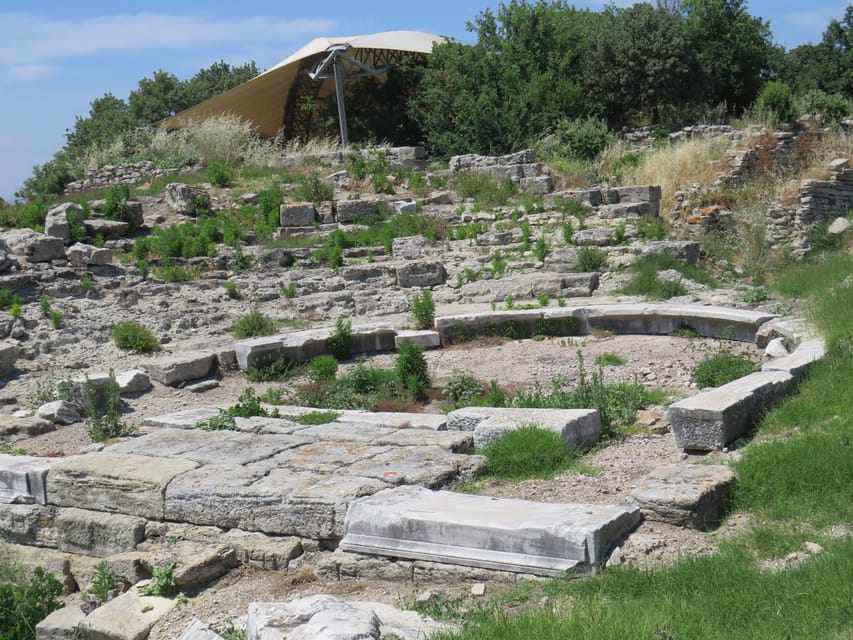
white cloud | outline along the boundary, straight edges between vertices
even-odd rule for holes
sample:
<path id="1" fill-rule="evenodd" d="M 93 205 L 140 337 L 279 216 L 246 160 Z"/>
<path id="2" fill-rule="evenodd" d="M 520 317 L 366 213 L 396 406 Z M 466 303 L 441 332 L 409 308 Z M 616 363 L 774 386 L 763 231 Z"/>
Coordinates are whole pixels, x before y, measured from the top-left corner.
<path id="1" fill-rule="evenodd" d="M 820 10 L 788 13 L 782 15 L 782 20 L 787 22 L 809 30 L 815 30 L 821 32 L 825 31 L 830 21 L 839 17 L 834 9 L 824 9 Z"/>
<path id="2" fill-rule="evenodd" d="M 0 13 L 4 37 L 0 43 L 0 59 L 10 65 L 33 66 L 54 60 L 75 56 L 138 52 L 155 49 L 186 49 L 209 45 L 255 45 L 266 42 L 301 42 L 310 37 L 335 30 L 337 22 L 326 18 L 290 20 L 259 16 L 236 20 L 207 18 L 202 16 L 159 14 L 155 13 L 119 14 L 63 20 L 51 20 L 27 13 Z"/>
<path id="3" fill-rule="evenodd" d="M 25 64 L 16 66 L 0 67 L 0 86 L 38 80 L 51 77 L 57 72 L 57 68 L 50 65 Z"/>

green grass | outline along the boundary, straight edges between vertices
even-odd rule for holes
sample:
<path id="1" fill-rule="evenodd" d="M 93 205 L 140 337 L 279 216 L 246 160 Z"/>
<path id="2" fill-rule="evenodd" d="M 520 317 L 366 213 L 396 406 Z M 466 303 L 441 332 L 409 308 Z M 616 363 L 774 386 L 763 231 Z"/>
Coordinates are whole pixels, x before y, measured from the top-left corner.
<path id="1" fill-rule="evenodd" d="M 694 367 L 691 378 L 700 388 L 717 387 L 752 373 L 756 369 L 756 365 L 749 357 L 732 353 L 727 351 L 722 351 L 718 353 L 707 355 Z"/>
<path id="2" fill-rule="evenodd" d="M 690 280 L 711 286 L 715 286 L 715 282 L 709 273 L 694 266 L 665 254 L 649 254 L 640 258 L 631 266 L 631 270 L 634 274 L 630 281 L 622 287 L 621 292 L 630 295 L 642 295 L 649 299 L 662 300 L 687 294 L 688 290 L 681 282 L 670 280 L 663 280 L 658 277 L 658 272 L 673 269 Z"/>
<path id="3" fill-rule="evenodd" d="M 239 339 L 270 335 L 276 333 L 278 327 L 275 321 L 271 318 L 257 309 L 254 308 L 237 320 L 232 329 L 233 335 Z"/>
<path id="4" fill-rule="evenodd" d="M 510 431 L 484 448 L 482 452 L 488 459 L 486 474 L 504 480 L 519 480 L 533 478 L 549 479 L 569 468 L 579 455 L 579 450 L 567 447 L 558 434 L 533 424 Z"/>
<path id="5" fill-rule="evenodd" d="M 112 329 L 112 335 L 114 343 L 119 348 L 141 354 L 150 353 L 160 349 L 160 344 L 159 340 L 153 333 L 140 323 L 132 320 L 117 322 Z"/>
<path id="6" fill-rule="evenodd" d="M 607 352 L 600 355 L 596 358 L 596 363 L 601 366 L 622 366 L 627 363 L 627 359 L 619 354 L 610 352 Z"/>

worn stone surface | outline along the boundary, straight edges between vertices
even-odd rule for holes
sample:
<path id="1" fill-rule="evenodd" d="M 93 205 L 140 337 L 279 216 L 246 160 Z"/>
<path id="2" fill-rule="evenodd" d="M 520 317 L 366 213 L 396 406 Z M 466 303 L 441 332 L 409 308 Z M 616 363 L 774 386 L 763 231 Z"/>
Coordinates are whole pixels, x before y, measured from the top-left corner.
<path id="1" fill-rule="evenodd" d="M 66 244 L 70 242 L 71 238 L 70 226 L 68 218 L 68 212 L 72 212 L 80 222 L 83 218 L 83 209 L 81 205 L 74 203 L 62 203 L 50 209 L 47 213 L 45 218 L 44 229 L 44 234 L 54 237 L 59 238 Z"/>
<path id="2" fill-rule="evenodd" d="M 117 553 L 134 550 L 137 544 L 143 540 L 145 529 L 145 519 L 138 517 L 72 508 L 59 509 L 56 519 L 57 545 L 60 551 L 77 554 L 104 557 Z"/>
<path id="3" fill-rule="evenodd" d="M 286 227 L 310 226 L 315 222 L 316 216 L 316 210 L 314 204 L 310 202 L 298 202 L 294 203 L 282 204 L 280 207 L 280 222 L 281 226 Z"/>
<path id="4" fill-rule="evenodd" d="M 194 619 L 183 631 L 179 639 L 180 640 L 223 640 L 221 636 L 207 628 L 201 621 Z"/>
<path id="5" fill-rule="evenodd" d="M 36 625 L 35 631 L 36 635 L 36 640 L 78 640 L 77 628 L 79 624 L 86 616 L 81 609 L 79 605 L 75 605 L 61 608 L 53 612 Z"/>
<path id="6" fill-rule="evenodd" d="M 148 518 L 162 519 L 164 515 L 164 495 L 167 485 L 178 476 L 197 468 L 198 464 L 189 460 L 156 458 L 129 454 L 98 452 L 60 461 L 51 470 L 48 487 L 48 502 L 58 506 L 85 508 L 100 511 L 116 512 Z"/>
<path id="7" fill-rule="evenodd" d="M 37 546 L 52 547 L 57 547 L 55 520 L 56 516 L 56 508 L 51 506 L 44 506 L 36 504 L 4 504 L 0 509 L 0 538 L 13 543 Z"/>
<path id="8" fill-rule="evenodd" d="M 819 339 L 803 341 L 792 353 L 765 363 L 761 366 L 763 371 L 784 371 L 797 378 L 803 375 L 806 370 L 814 363 L 822 359 L 825 355 L 826 349 L 824 341 Z"/>
<path id="9" fill-rule="evenodd" d="M 667 414 L 677 446 L 686 450 L 718 450 L 745 433 L 761 413 L 790 392 L 794 385 L 794 378 L 789 373 L 780 371 L 764 371 L 754 373 L 717 388 L 706 390 L 696 395 L 677 402 L 671 405 Z"/>
<path id="10" fill-rule="evenodd" d="M 13 229 L 0 234 L 0 238 L 9 248 L 11 252 L 19 256 L 26 257 L 29 262 L 47 262 L 65 257 L 65 247 L 64 242 L 61 238 L 50 236 L 28 229 Z"/>
<path id="11" fill-rule="evenodd" d="M 33 436 L 52 431 L 56 428 L 54 422 L 35 416 L 29 416 L 21 417 L 6 415 L 0 415 L 0 437 L 12 439 L 16 436 Z"/>
<path id="12" fill-rule="evenodd" d="M 156 623 L 177 605 L 177 600 L 166 598 L 140 595 L 135 590 L 123 594 L 99 607 L 82 621 L 78 625 L 85 640 L 145 640 Z"/>
<path id="13" fill-rule="evenodd" d="M 66 425 L 73 424 L 82 420 L 79 412 L 75 405 L 65 400 L 56 400 L 42 405 L 37 408 L 36 413 L 36 417 L 55 423 Z"/>
<path id="14" fill-rule="evenodd" d="M 142 365 L 151 378 L 167 386 L 175 386 L 188 381 L 202 378 L 208 375 L 214 363 L 215 354 L 207 352 L 183 352 L 147 361 Z"/>
<path id="15" fill-rule="evenodd" d="M 637 508 L 566 504 L 550 504 L 428 490 L 420 487 L 403 486 L 355 501 L 350 506 L 340 547 L 344 551 L 377 554 L 494 569 L 549 575 L 562 574 L 567 571 L 588 571 L 603 560 L 610 548 L 639 523 L 640 515 Z"/>
<path id="16" fill-rule="evenodd" d="M 48 470 L 62 463 L 61 459 L 26 456 L 17 456 L 5 454 L 0 454 L 0 490 L 9 490 L 25 497 L 30 497 L 35 503 L 43 505 L 47 504 L 47 494 L 46 490 Z"/>
<path id="17" fill-rule="evenodd" d="M 398 286 L 403 287 L 428 287 L 443 284 L 446 280 L 446 272 L 442 263 L 437 261 L 413 261 L 397 267 L 396 272 L 396 277 Z"/>
<path id="18" fill-rule="evenodd" d="M 14 365 L 18 358 L 20 350 L 17 344 L 7 341 L 0 341 L 0 377 L 5 377 L 14 371 Z"/>
<path id="19" fill-rule="evenodd" d="M 348 223 L 355 222 L 366 217 L 376 215 L 379 211 L 379 204 L 383 200 L 376 198 L 363 198 L 355 200 L 341 200 L 337 202 L 336 218 L 339 223 Z"/>
<path id="20" fill-rule="evenodd" d="M 195 215 L 197 211 L 196 202 L 199 198 L 206 207 L 210 207 L 210 198 L 206 191 L 183 183 L 169 183 L 165 188 L 163 193 L 166 204 L 177 213 L 188 215 Z"/>
<path id="21" fill-rule="evenodd" d="M 112 250 L 78 242 L 70 246 L 66 251 L 66 255 L 70 263 L 75 266 L 82 267 L 91 265 L 96 266 L 102 266 L 111 264 L 113 256 Z"/>
<path id="22" fill-rule="evenodd" d="M 474 447 L 481 449 L 503 436 L 506 432 L 520 427 L 534 425 L 557 433 L 567 445 L 580 448 L 590 448 L 597 442 L 600 435 L 601 424 L 599 412 L 593 409 L 527 409 L 480 407 L 469 407 L 451 411 L 447 417 L 447 427 L 451 430 L 474 430 Z"/>
<path id="23" fill-rule="evenodd" d="M 433 330 L 398 330 L 395 339 L 395 348 L 399 349 L 401 344 L 407 342 L 412 342 L 426 349 L 439 348 L 441 345 L 439 333 Z"/>
<path id="24" fill-rule="evenodd" d="M 725 512 L 736 477 L 735 473 L 731 467 L 721 465 L 689 464 L 680 463 L 661 466 L 639 481 L 631 496 L 639 503 L 641 512 L 646 519 L 665 522 L 672 525 L 689 527 L 702 530 L 714 527 L 719 523 Z"/>
<path id="25" fill-rule="evenodd" d="M 121 372 L 115 375 L 116 382 L 119 386 L 121 395 L 140 393 L 146 391 L 152 387 L 149 376 L 143 371 L 139 369 L 133 369 Z"/>

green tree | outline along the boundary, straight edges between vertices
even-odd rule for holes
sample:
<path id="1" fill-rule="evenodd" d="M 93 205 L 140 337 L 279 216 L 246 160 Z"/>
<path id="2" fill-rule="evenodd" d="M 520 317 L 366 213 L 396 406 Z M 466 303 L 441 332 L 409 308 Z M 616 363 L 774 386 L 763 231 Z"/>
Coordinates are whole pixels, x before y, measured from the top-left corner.
<path id="1" fill-rule="evenodd" d="M 701 79 L 705 102 L 712 106 L 725 103 L 730 113 L 738 113 L 752 104 L 766 78 L 766 72 L 774 52 L 769 23 L 748 14 L 745 0 L 682 0 L 681 5 L 687 19 L 687 24 L 696 47 L 696 54 L 702 73 Z"/>
<path id="2" fill-rule="evenodd" d="M 182 82 L 173 74 L 158 69 L 151 78 L 144 78 L 138 82 L 138 88 L 130 93 L 128 103 L 131 114 L 135 122 L 141 124 L 152 124 L 162 119 L 175 114 L 191 106 L 187 101 L 185 88 Z"/>
<path id="3" fill-rule="evenodd" d="M 785 55 L 778 70 L 780 77 L 792 86 L 798 94 L 803 94 L 811 90 L 817 90 L 829 94 L 839 94 L 848 99 L 853 99 L 853 4 L 847 6 L 843 19 L 830 21 L 820 43 L 814 45 L 808 44 L 794 48 Z"/>
<path id="4" fill-rule="evenodd" d="M 258 73 L 258 69 L 253 61 L 237 66 L 232 66 L 222 60 L 214 63 L 209 67 L 201 70 L 194 76 L 183 83 L 181 103 L 192 106 L 226 91 L 255 77 Z"/>
<path id="5" fill-rule="evenodd" d="M 648 4 L 637 4 L 632 7 L 621 9 L 609 7 L 604 11 L 604 19 L 590 36 L 586 62 L 586 83 L 592 97 L 599 103 L 604 115 L 613 126 L 630 121 L 645 120 L 660 122 L 665 118 L 677 118 L 683 114 L 695 103 L 700 90 L 699 67 L 694 53 L 695 45 L 683 17 L 661 8 L 655 8 Z"/>
<path id="6" fill-rule="evenodd" d="M 75 125 L 73 129 L 66 132 L 67 143 L 65 149 L 72 157 L 82 153 L 88 148 L 110 142 L 134 125 L 135 119 L 124 101 L 109 93 L 91 102 L 88 116 L 84 118 L 78 116 L 75 120 Z"/>

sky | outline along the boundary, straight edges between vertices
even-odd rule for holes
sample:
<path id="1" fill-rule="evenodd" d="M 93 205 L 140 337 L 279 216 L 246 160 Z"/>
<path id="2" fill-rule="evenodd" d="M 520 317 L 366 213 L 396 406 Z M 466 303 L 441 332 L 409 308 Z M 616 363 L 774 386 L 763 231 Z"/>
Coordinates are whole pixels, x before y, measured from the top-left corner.
<path id="1" fill-rule="evenodd" d="M 286 0 L 241 2 L 153 0 L 143 2 L 26 0 L 3 0 L 0 4 L 0 196 L 9 202 L 35 166 L 45 163 L 66 144 L 65 132 L 73 128 L 77 117 L 87 117 L 91 102 L 108 93 L 125 100 L 140 81 L 161 69 L 184 79 L 220 60 L 235 66 L 254 61 L 260 71 L 270 68 L 315 37 L 355 35 L 400 29 L 424 31 L 471 43 L 466 24 L 487 8 L 496 10 L 500 3 L 494 0 L 326 0 L 311 2 Z M 848 0 L 750 0 L 748 12 L 769 21 L 776 42 L 788 48 L 819 41 L 830 19 L 842 19 Z M 575 2 L 577 8 L 601 9 L 605 2 Z M 614 3 L 623 7 L 634 3 L 620 0 Z"/>

